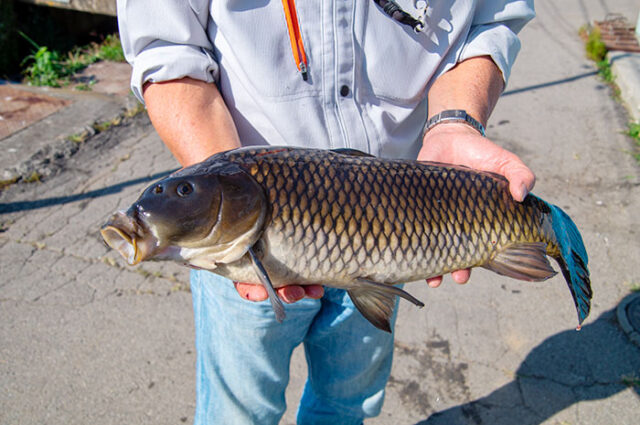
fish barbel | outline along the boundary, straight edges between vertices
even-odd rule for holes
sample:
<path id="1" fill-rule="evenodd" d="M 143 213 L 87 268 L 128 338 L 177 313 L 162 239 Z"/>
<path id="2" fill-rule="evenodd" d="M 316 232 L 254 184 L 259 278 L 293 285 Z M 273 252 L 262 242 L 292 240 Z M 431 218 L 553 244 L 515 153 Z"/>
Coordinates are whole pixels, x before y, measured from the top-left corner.
<path id="1" fill-rule="evenodd" d="M 103 239 L 132 265 L 147 260 L 173 260 L 195 268 L 206 269 L 235 281 L 263 284 L 268 292 L 278 320 L 284 319 L 284 309 L 273 288 L 291 284 L 317 284 L 346 289 L 358 310 L 375 326 L 388 331 L 397 295 L 419 305 L 423 304 L 403 290 L 393 285 L 441 275 L 455 270 L 480 266 L 513 278 L 530 281 L 541 281 L 556 275 L 546 256 L 557 260 L 571 292 L 581 324 L 589 313 L 591 295 L 587 254 L 577 227 L 561 209 L 530 194 L 520 203 L 512 200 L 506 179 L 494 174 L 446 164 L 377 158 L 351 149 L 323 150 L 284 147 L 247 147 L 217 154 L 200 163 L 183 169 L 149 186 L 128 210 L 115 213 L 101 229 Z"/>

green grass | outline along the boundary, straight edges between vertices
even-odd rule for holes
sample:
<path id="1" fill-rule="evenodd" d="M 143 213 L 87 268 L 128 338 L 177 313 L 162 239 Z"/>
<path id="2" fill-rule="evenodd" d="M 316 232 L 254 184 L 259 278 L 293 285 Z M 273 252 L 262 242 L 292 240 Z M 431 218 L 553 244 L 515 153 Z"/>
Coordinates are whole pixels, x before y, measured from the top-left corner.
<path id="1" fill-rule="evenodd" d="M 611 65 L 606 57 L 607 51 L 605 44 L 602 41 L 600 32 L 598 28 L 584 26 L 579 30 L 579 34 L 585 41 L 585 53 L 588 58 L 594 61 L 597 68 L 599 77 L 612 89 L 614 98 L 619 101 L 620 91 L 615 81 L 615 76 L 611 69 Z"/>
<path id="2" fill-rule="evenodd" d="M 611 88 L 613 98 L 618 101 L 621 101 L 620 89 L 615 81 L 615 76 L 612 71 L 611 66 L 606 57 L 607 51 L 605 44 L 602 41 L 600 32 L 597 28 L 589 27 L 584 27 L 579 30 L 580 35 L 585 41 L 585 51 L 588 58 L 594 61 L 598 70 L 599 77 Z M 640 166 L 640 123 L 632 123 L 628 123 L 628 129 L 625 133 L 634 140 L 634 146 L 630 153 Z"/>
<path id="3" fill-rule="evenodd" d="M 51 50 L 46 46 L 41 46 L 36 43 L 24 33 L 19 31 L 20 35 L 32 45 L 35 50 L 21 62 L 21 66 L 26 67 L 22 70 L 26 81 L 29 85 L 58 87 L 70 84 L 70 77 L 91 64 L 101 60 L 124 61 L 124 57 L 119 38 L 117 34 L 107 36 L 101 43 L 92 43 L 86 46 L 74 48 L 64 56 L 55 50 Z M 78 90 L 91 90 L 91 83 L 82 83 L 78 85 Z"/>
<path id="4" fill-rule="evenodd" d="M 12 185 L 18 181 L 19 179 L 18 177 L 14 177 L 9 179 L 4 180 L 0 180 L 0 191 Z"/>
<path id="5" fill-rule="evenodd" d="M 640 122 L 637 123 L 628 123 L 628 129 L 626 134 L 633 139 L 634 143 L 634 148 L 631 154 L 640 166 Z"/>
<path id="6" fill-rule="evenodd" d="M 604 60 L 606 56 L 607 50 L 605 45 L 602 41 L 600 32 L 598 28 L 584 29 L 580 30 L 585 32 L 586 39 L 585 48 L 587 57 L 595 62 L 600 62 Z"/>
<path id="7" fill-rule="evenodd" d="M 23 178 L 23 181 L 27 183 L 41 182 L 42 176 L 39 172 L 35 171 L 33 171 L 30 175 L 25 178 Z"/>
<path id="8" fill-rule="evenodd" d="M 106 36 L 103 42 L 99 44 L 94 43 L 94 48 L 96 51 L 96 56 L 101 60 L 117 61 L 121 62 L 125 61 L 124 55 L 119 37 L 117 34 L 115 34 Z"/>
<path id="9" fill-rule="evenodd" d="M 640 123 L 630 123 L 629 126 L 627 133 L 629 136 L 640 142 Z"/>
<path id="10" fill-rule="evenodd" d="M 640 378 L 638 378 L 638 376 L 634 374 L 629 374 L 631 375 L 622 375 L 621 380 L 622 384 L 628 387 L 635 388 L 640 388 Z"/>
<path id="11" fill-rule="evenodd" d="M 615 77 L 611 69 L 611 65 L 606 58 L 602 60 L 595 63 L 598 69 L 598 74 L 603 81 L 609 84 L 613 84 L 615 81 Z"/>

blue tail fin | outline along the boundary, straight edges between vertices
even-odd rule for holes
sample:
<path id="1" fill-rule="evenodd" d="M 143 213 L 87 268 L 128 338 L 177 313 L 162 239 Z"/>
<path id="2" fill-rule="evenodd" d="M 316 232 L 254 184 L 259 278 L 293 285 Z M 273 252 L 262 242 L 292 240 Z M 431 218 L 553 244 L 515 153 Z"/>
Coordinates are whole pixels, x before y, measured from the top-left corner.
<path id="1" fill-rule="evenodd" d="M 575 303 L 578 315 L 579 324 L 581 324 L 589 314 L 592 294 L 591 286 L 588 267 L 588 256 L 581 236 L 577 228 L 569 216 L 557 206 L 547 204 L 551 210 L 551 221 L 560 251 L 560 257 L 556 259 L 567 282 Z"/>

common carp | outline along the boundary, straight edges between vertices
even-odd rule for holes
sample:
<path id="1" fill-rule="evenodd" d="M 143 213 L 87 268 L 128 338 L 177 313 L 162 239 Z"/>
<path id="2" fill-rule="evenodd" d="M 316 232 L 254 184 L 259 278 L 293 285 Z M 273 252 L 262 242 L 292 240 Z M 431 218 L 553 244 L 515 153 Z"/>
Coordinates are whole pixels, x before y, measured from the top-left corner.
<path id="1" fill-rule="evenodd" d="M 101 229 L 103 239 L 132 265 L 147 260 L 174 260 L 191 267 L 209 270 L 232 280 L 265 285 L 278 320 L 284 319 L 284 307 L 273 289 L 289 284 L 317 284 L 346 289 L 358 310 L 376 327 L 389 331 L 389 320 L 395 305 L 395 296 L 400 296 L 418 305 L 423 304 L 395 284 L 438 276 L 455 270 L 480 266 L 513 278 L 530 281 L 541 281 L 556 275 L 546 256 L 557 261 L 571 292 L 581 324 L 589 313 L 592 294 L 585 247 L 577 227 L 561 209 L 531 194 L 520 203 L 512 200 L 506 179 L 498 175 L 447 164 L 378 158 L 352 149 L 323 150 L 282 147 L 247 147 L 216 154 L 202 162 L 180 170 L 149 186 L 128 210 L 115 213 Z"/>

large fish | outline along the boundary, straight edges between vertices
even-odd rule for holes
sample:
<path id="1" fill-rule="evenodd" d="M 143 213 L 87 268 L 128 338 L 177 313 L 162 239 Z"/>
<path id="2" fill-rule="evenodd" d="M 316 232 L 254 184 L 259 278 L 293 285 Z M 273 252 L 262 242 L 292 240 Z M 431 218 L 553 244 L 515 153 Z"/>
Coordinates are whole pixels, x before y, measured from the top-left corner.
<path id="1" fill-rule="evenodd" d="M 151 185 L 128 210 L 115 213 L 101 230 L 104 240 L 132 265 L 145 260 L 174 260 L 195 268 L 207 269 L 233 280 L 265 285 L 278 320 L 284 319 L 284 309 L 273 288 L 291 284 L 319 284 L 346 289 L 356 307 L 374 326 L 388 331 L 396 294 L 418 305 L 423 304 L 394 284 L 437 276 L 459 269 L 481 266 L 503 275 L 530 281 L 541 281 L 556 275 L 546 256 L 557 260 L 570 289 L 581 324 L 589 313 L 591 295 L 587 254 L 577 227 L 561 209 L 529 194 L 522 203 L 515 202 L 509 193 L 507 181 L 501 176 L 446 164 L 376 158 L 355 150 L 341 149 L 331 151 L 282 147 L 248 147 L 216 154 L 203 162 L 183 169 Z"/>

